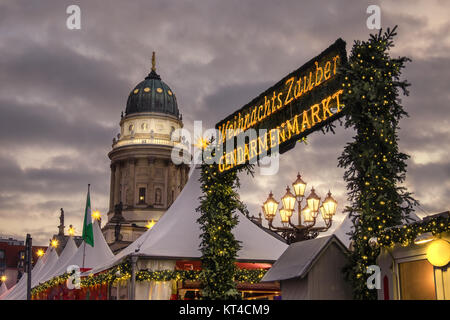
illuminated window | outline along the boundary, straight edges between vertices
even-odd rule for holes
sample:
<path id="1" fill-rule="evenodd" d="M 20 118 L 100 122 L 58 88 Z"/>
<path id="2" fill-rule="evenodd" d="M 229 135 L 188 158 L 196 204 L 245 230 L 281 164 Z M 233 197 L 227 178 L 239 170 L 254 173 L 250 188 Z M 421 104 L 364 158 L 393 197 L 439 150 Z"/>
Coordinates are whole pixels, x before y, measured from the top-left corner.
<path id="1" fill-rule="evenodd" d="M 145 203 L 145 200 L 146 188 L 139 188 L 139 203 L 141 204 Z"/>
<path id="2" fill-rule="evenodd" d="M 399 264 L 400 285 L 401 297 L 402 300 L 436 300 L 436 295 L 434 273 L 434 267 L 425 259 L 423 260 L 418 260 Z"/>

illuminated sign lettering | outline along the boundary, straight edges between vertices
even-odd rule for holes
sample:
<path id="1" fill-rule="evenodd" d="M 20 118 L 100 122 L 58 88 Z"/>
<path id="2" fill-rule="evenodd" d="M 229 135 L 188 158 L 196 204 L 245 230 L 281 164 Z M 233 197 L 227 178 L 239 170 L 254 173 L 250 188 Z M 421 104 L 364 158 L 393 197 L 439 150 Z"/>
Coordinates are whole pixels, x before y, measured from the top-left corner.
<path id="1" fill-rule="evenodd" d="M 345 43 L 342 39 L 338 40 L 319 55 L 288 75 L 237 111 L 217 123 L 216 128 L 218 132 L 218 142 L 222 147 L 223 153 L 219 161 L 219 171 L 222 172 L 230 170 L 246 163 L 253 162 L 277 150 L 282 153 L 294 147 L 297 140 L 321 128 L 328 123 L 337 119 L 343 115 L 342 111 L 344 107 L 342 103 L 342 80 L 338 71 L 340 66 L 347 63 Z"/>

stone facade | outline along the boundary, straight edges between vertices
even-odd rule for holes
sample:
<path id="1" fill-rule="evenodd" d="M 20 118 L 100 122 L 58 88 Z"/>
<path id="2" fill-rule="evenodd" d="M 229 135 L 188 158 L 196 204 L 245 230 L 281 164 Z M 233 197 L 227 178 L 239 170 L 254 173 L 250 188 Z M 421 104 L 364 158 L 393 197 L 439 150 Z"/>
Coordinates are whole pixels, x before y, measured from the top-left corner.
<path id="1" fill-rule="evenodd" d="M 178 129 L 182 128 L 182 121 L 176 116 L 151 112 L 142 112 L 129 115 L 122 118 L 120 123 L 121 133 L 113 141 L 112 150 L 108 155 L 111 160 L 110 191 L 110 197 L 108 215 L 108 222 L 103 229 L 103 233 L 107 242 L 111 245 L 112 250 L 116 252 L 135 240 L 148 229 L 146 225 L 151 221 L 157 222 L 175 200 L 188 180 L 189 166 L 185 164 L 191 158 L 184 145 L 180 143 L 181 139 L 177 135 Z M 173 157 L 179 159 L 184 158 L 184 163 L 176 164 L 172 161 Z M 119 205 L 121 218 L 119 219 L 116 212 Z M 174 151 L 175 145 L 179 148 Z"/>

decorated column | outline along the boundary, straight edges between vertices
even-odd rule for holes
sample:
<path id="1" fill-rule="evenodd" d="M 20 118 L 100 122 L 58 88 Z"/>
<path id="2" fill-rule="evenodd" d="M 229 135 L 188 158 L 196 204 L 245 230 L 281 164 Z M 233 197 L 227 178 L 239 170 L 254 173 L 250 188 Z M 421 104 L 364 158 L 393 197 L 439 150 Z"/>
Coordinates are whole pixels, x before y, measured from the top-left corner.
<path id="1" fill-rule="evenodd" d="M 354 297 L 358 299 L 376 299 L 376 290 L 368 290 L 366 283 L 368 266 L 375 265 L 379 250 L 368 242 L 380 241 L 380 234 L 385 228 L 400 224 L 403 219 L 407 219 L 416 202 L 401 184 L 405 180 L 408 155 L 399 151 L 397 134 L 400 119 L 407 115 L 399 98 L 400 93 L 407 95 L 408 82 L 400 79 L 402 69 L 409 60 L 405 57 L 393 58 L 389 55 L 389 49 L 393 47 L 393 39 L 396 34 L 395 29 L 371 36 L 368 41 L 355 41 L 349 60 L 349 65 L 343 69 L 345 78 L 343 84 L 344 92 L 343 101 L 347 110 L 345 126 L 354 128 L 356 133 L 352 142 L 347 144 L 339 160 L 339 166 L 347 169 L 344 175 L 347 185 L 350 204 L 346 209 L 352 220 L 354 228 L 351 235 L 353 247 L 349 263 L 345 271 L 348 280 L 352 282 L 354 290 Z"/>

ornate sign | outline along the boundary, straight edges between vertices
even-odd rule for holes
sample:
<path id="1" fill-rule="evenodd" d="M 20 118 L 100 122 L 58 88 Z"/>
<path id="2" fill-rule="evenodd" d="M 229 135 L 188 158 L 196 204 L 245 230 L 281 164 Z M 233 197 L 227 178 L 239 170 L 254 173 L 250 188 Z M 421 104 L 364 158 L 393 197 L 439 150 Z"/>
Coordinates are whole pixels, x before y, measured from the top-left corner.
<path id="1" fill-rule="evenodd" d="M 218 141 L 223 151 L 219 161 L 219 172 L 224 172 L 238 167 L 247 163 L 253 163 L 267 155 L 277 151 L 283 153 L 295 146 L 296 141 L 319 129 L 342 116 L 341 112 L 344 107 L 341 102 L 343 86 L 338 70 L 341 65 L 347 63 L 345 43 L 342 39 L 338 39 L 334 44 L 299 68 L 288 75 L 237 111 L 217 123 Z"/>

